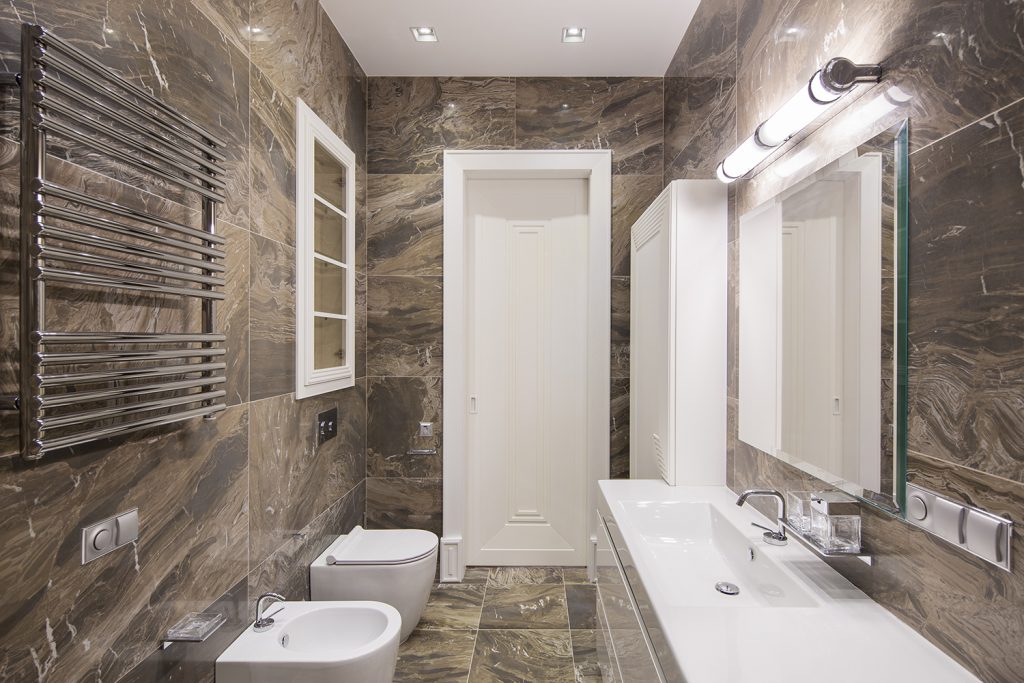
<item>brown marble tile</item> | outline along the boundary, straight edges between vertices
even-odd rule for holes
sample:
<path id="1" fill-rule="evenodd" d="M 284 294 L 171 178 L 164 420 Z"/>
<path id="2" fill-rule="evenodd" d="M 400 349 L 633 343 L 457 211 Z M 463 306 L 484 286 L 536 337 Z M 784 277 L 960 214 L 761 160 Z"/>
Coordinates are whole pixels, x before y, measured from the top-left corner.
<path id="1" fill-rule="evenodd" d="M 575 584 L 591 584 L 590 580 L 588 576 L 588 572 L 586 567 L 562 567 L 563 581 L 566 585 Z"/>
<path id="2" fill-rule="evenodd" d="M 468 675 L 473 657 L 476 635 L 475 631 L 453 630 L 424 630 L 418 629 L 413 632 L 408 640 L 400 646 L 394 679 L 395 683 L 443 682 L 465 680 Z"/>
<path id="3" fill-rule="evenodd" d="M 225 278 L 228 283 L 224 290 L 225 298 L 215 306 L 217 330 L 228 336 L 225 344 L 226 354 L 230 360 L 226 372 L 226 404 L 233 405 L 247 402 L 249 398 L 249 358 L 250 336 L 249 310 L 250 258 L 250 242 L 248 232 L 225 223 L 218 227 L 218 233 L 226 238 L 226 269 Z"/>
<path id="4" fill-rule="evenodd" d="M 656 175 L 614 175 L 612 181 L 612 276 L 630 276 L 630 233 L 632 226 L 659 194 L 663 188 L 661 177 Z"/>
<path id="5" fill-rule="evenodd" d="M 442 402 L 442 382 L 440 378 L 385 377 L 370 379 L 367 400 L 367 475 L 374 477 L 401 477 L 436 478 L 442 475 L 443 448 L 442 444 L 443 424 L 441 416 Z M 418 437 L 419 422 L 431 422 L 434 429 L 434 437 Z M 410 455 L 410 451 L 435 449 L 435 454 Z"/>
<path id="6" fill-rule="evenodd" d="M 251 37 L 250 50 L 253 66 L 261 71 L 288 100 L 300 97 L 337 133 L 356 154 L 357 158 L 362 157 L 366 149 L 366 76 L 319 3 L 304 2 L 289 3 L 278 0 L 254 0 L 251 4 L 251 23 L 261 31 Z"/>
<path id="7" fill-rule="evenodd" d="M 611 374 L 612 378 L 629 377 L 630 359 L 630 348 L 629 344 L 630 328 L 630 278 L 613 277 L 611 284 Z"/>
<path id="8" fill-rule="evenodd" d="M 713 2 L 700 3 L 666 71 L 666 77 L 714 77 L 731 76 L 735 74 L 737 38 L 737 0 L 717 0 Z"/>
<path id="9" fill-rule="evenodd" d="M 909 443 L 913 450 L 1016 481 L 1024 481 L 1024 293 L 1024 241 L 1020 229 L 1020 216 L 1024 211 L 1024 191 L 1019 180 L 1024 157 L 1017 141 L 1024 137 L 1024 102 L 1010 107 L 912 155 L 909 276 L 910 404 Z"/>
<path id="10" fill-rule="evenodd" d="M 251 406 L 251 435 L 249 485 L 250 507 L 249 567 L 255 567 L 277 548 L 290 540 L 320 514 L 359 483 L 365 476 L 365 440 L 366 406 L 365 383 L 361 379 L 354 387 L 298 401 L 290 393 L 254 402 Z M 332 408 L 338 409 L 338 436 L 317 446 L 316 418 L 319 413 Z"/>
<path id="11" fill-rule="evenodd" d="M 613 153 L 613 173 L 623 175 L 662 175 L 663 103 L 662 78 L 519 78 L 516 82 L 516 147 L 520 149 L 611 149 Z"/>
<path id="12" fill-rule="evenodd" d="M 266 592 L 277 592 L 293 600 L 309 600 L 309 564 L 317 557 L 339 536 L 348 533 L 356 525 L 361 523 L 366 504 L 366 485 L 361 481 L 349 492 L 316 517 L 305 527 L 300 530 L 251 571 L 248 576 L 249 608 L 250 621 L 255 618 L 255 598 Z"/>
<path id="13" fill-rule="evenodd" d="M 372 376 L 440 376 L 442 360 L 442 280 L 434 277 L 413 277 L 371 276 L 368 281 L 367 308 L 367 373 Z"/>
<path id="14" fill-rule="evenodd" d="M 97 444 L 65 457 L 30 466 L 7 460 L 1 469 L 5 517 L 0 522 L 0 539 L 9 551 L 0 562 L 0 573 L 5 587 L 0 603 L 0 618 L 6 626 L 0 665 L 11 680 L 36 680 L 41 669 L 50 680 L 78 680 L 88 675 L 116 679 L 151 654 L 164 630 L 188 611 L 207 607 L 244 576 L 247 526 L 246 457 L 248 412 L 244 406 L 234 406 L 211 421 L 194 421 L 137 435 L 137 439 Z M 140 515 L 140 541 L 82 566 L 79 548 L 81 527 L 136 506 Z"/>
<path id="15" fill-rule="evenodd" d="M 692 136 L 685 144 L 673 138 L 672 143 L 681 145 L 680 150 L 673 159 L 666 161 L 665 174 L 666 183 L 678 179 L 703 178 L 714 178 L 718 163 L 734 150 L 738 141 L 735 131 L 735 91 L 727 89 L 720 94 L 720 98 L 716 105 L 709 108 L 708 117 L 697 127 Z"/>
<path id="16" fill-rule="evenodd" d="M 442 512 L 442 484 L 441 479 L 377 478 L 366 478 L 367 495 L 366 511 L 368 528 L 418 528 L 428 530 L 440 536 L 442 532 L 441 520 Z"/>
<path id="17" fill-rule="evenodd" d="M 629 427 L 630 399 L 629 394 L 630 382 L 629 378 L 612 378 L 611 382 L 610 439 L 610 477 L 614 479 L 629 478 Z"/>
<path id="18" fill-rule="evenodd" d="M 467 584 L 471 583 L 474 584 L 487 583 L 491 568 L 482 566 L 471 566 L 466 568 L 462 583 Z"/>
<path id="19" fill-rule="evenodd" d="M 368 171 L 372 174 L 438 173 L 442 167 L 444 149 L 511 149 L 515 140 L 514 114 L 516 83 L 512 78 L 439 78 L 377 77 L 370 79 L 367 130 L 371 143 L 368 150 Z"/>
<path id="20" fill-rule="evenodd" d="M 592 584 L 565 585 L 570 627 L 572 629 L 587 629 L 591 630 L 597 628 L 596 621 L 597 598 L 596 587 Z"/>
<path id="21" fill-rule="evenodd" d="M 485 588 L 483 584 L 462 583 L 458 584 L 438 584 L 433 589 L 417 629 L 441 630 L 448 629 L 475 630 L 479 624 Z"/>
<path id="22" fill-rule="evenodd" d="M 276 89 L 269 79 L 260 70 L 253 70 L 250 94 L 250 152 L 252 192 L 252 232 L 289 246 L 295 246 L 296 228 L 295 184 L 296 180 L 295 115 L 295 102 Z"/>
<path id="23" fill-rule="evenodd" d="M 488 586 L 484 599 L 480 625 L 480 629 L 565 629 L 569 626 L 564 585 L 559 584 L 526 584 L 503 586 Z"/>
<path id="24" fill-rule="evenodd" d="M 294 364 L 295 324 L 295 258 L 294 249 L 269 239 L 252 234 L 250 246 L 250 367 L 257 369 L 250 377 L 250 394 L 252 401 L 293 392 L 295 388 Z"/>
<path id="25" fill-rule="evenodd" d="M 717 126 L 728 123 L 729 111 L 735 108 L 735 79 L 730 76 L 713 77 L 666 77 L 665 82 L 665 110 L 664 155 L 667 170 L 670 165 L 709 121 L 712 130 L 725 131 Z"/>
<path id="26" fill-rule="evenodd" d="M 367 205 L 369 218 L 367 230 L 367 248 L 368 272 L 372 275 L 441 275 L 443 258 L 443 204 L 442 199 L 443 175 L 372 175 L 368 177 Z"/>
<path id="27" fill-rule="evenodd" d="M 230 42 L 243 53 L 248 55 L 251 23 L 249 15 L 250 8 L 248 0 L 190 0 L 191 4 L 195 6 L 218 30 L 226 41 Z"/>
<path id="28" fill-rule="evenodd" d="M 478 635 L 469 679 L 470 683 L 500 682 L 505 683 L 571 683 L 575 676 L 570 635 L 568 630 L 481 630 Z"/>
<path id="29" fill-rule="evenodd" d="M 575 683 L 603 683 L 603 676 L 598 657 L 597 641 L 598 635 L 594 630 L 582 630 L 573 628 L 570 633 L 574 665 Z"/>
<path id="30" fill-rule="evenodd" d="M 492 567 L 489 572 L 487 579 L 488 587 L 507 587 L 521 585 L 559 584 L 563 583 L 563 570 L 559 567 Z"/>
<path id="31" fill-rule="evenodd" d="M 356 378 L 366 378 L 367 342 L 367 287 L 368 283 L 366 274 L 356 271 L 355 276 L 355 283 L 356 289 L 355 296 L 356 318 L 355 341 L 355 368 Z"/>

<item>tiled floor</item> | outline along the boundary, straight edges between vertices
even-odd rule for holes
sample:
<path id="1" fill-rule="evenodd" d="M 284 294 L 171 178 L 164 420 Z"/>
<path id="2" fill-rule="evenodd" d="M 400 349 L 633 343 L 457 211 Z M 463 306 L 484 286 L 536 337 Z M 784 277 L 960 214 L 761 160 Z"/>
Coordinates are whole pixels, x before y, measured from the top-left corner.
<path id="1" fill-rule="evenodd" d="M 601 681 L 596 652 L 596 589 L 588 580 L 584 568 L 470 567 L 462 584 L 441 584 L 436 586 L 417 629 L 401 647 L 395 678 L 395 682 L 462 682 L 597 683 Z"/>

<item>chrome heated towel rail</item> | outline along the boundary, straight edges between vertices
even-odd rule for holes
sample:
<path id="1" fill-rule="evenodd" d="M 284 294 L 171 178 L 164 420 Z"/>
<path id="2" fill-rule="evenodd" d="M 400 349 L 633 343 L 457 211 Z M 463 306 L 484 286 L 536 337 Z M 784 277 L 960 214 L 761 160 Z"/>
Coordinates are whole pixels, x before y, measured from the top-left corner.
<path id="1" fill-rule="evenodd" d="M 225 408 L 225 335 L 216 332 L 214 302 L 223 299 L 225 240 L 215 233 L 215 209 L 225 198 L 224 142 L 147 92 L 124 79 L 93 58 L 39 26 L 25 25 L 22 32 L 21 107 L 21 154 L 20 391 L 15 400 L 7 396 L 0 406 L 20 410 L 21 456 L 33 461 L 50 452 L 138 430 L 200 417 L 211 419 Z M 140 307 L 169 302 L 179 309 L 197 301 L 200 332 L 153 332 L 61 331 L 62 320 L 47 320 L 47 287 L 128 294 Z M 174 201 L 191 209 L 202 224 L 197 227 L 109 199 L 47 177 L 47 164 L 54 154 L 116 169 L 129 176 L 129 184 L 143 183 L 176 193 Z"/>

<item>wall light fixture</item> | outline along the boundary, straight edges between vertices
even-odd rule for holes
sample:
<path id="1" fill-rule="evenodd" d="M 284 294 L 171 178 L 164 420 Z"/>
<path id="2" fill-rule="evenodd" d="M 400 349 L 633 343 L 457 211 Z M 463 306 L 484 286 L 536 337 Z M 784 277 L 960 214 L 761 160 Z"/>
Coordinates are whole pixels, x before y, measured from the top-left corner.
<path id="1" fill-rule="evenodd" d="M 717 176 L 723 183 L 730 183 L 746 175 L 781 145 L 820 116 L 825 110 L 860 83 L 877 83 L 881 77 L 881 66 L 877 64 L 861 65 L 841 57 L 831 59 L 811 77 L 807 84 L 770 117 L 759 125 L 753 134 L 722 161 L 717 167 Z"/>

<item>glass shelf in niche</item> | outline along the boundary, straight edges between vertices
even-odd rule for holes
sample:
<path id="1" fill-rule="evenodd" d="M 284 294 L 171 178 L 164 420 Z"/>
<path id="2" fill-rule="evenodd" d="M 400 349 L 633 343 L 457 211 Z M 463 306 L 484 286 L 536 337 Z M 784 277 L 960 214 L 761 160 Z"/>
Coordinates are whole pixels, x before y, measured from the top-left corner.
<path id="1" fill-rule="evenodd" d="M 345 344 L 348 320 L 343 317 L 327 317 L 314 313 L 314 369 L 318 370 L 343 366 L 347 364 Z"/>
<path id="2" fill-rule="evenodd" d="M 347 193 L 347 180 L 345 167 L 317 141 L 314 145 L 314 193 L 338 209 L 343 212 L 347 211 L 346 201 Z"/>
<path id="3" fill-rule="evenodd" d="M 320 197 L 314 196 L 314 251 L 333 260 L 341 262 L 346 261 L 347 255 L 346 247 L 347 243 L 347 216 L 328 204 L 324 203 Z"/>
<path id="4" fill-rule="evenodd" d="M 346 314 L 345 308 L 347 299 L 346 294 L 347 279 L 345 266 L 324 259 L 315 254 L 314 259 L 314 312 L 338 315 Z"/>

